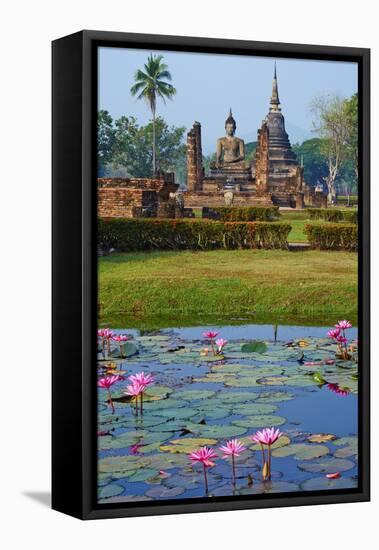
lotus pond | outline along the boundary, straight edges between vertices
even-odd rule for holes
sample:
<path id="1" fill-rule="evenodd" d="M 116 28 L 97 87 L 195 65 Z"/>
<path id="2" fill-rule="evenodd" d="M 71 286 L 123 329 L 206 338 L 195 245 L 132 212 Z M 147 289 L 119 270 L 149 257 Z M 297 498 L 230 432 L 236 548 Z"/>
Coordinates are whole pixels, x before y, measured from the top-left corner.
<path id="1" fill-rule="evenodd" d="M 323 490 L 350 489 L 358 486 L 357 467 L 358 381 L 356 328 L 348 329 L 345 358 L 341 354 L 341 343 L 327 336 L 329 327 L 272 326 L 247 324 L 238 326 L 203 326 L 139 332 L 134 330 L 112 330 L 112 337 L 103 336 L 99 339 L 98 368 L 98 503 L 128 502 L 206 497 Z M 280 433 L 269 449 L 270 472 L 265 474 L 264 447 L 250 438 L 265 428 L 277 428 Z M 144 386 L 143 399 L 130 390 L 130 378 L 142 372 L 153 380 Z M 238 440 L 244 450 L 232 457 L 224 454 L 220 447 L 225 447 L 230 440 Z M 214 457 L 205 464 L 190 458 L 190 454 L 205 448 L 211 449 Z M 212 329 L 225 341 L 220 347 L 215 339 L 203 336 Z"/>

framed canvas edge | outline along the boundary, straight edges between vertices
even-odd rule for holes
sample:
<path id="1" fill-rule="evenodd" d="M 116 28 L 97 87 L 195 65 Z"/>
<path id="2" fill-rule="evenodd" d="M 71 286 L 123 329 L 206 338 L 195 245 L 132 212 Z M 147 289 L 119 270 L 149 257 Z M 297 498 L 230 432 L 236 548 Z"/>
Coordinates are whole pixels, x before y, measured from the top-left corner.
<path id="1" fill-rule="evenodd" d="M 90 31 L 82 31 L 72 36 L 82 36 L 82 165 L 80 186 L 82 206 L 81 218 L 82 259 L 81 274 L 82 294 L 82 329 L 78 353 L 82 357 L 81 382 L 81 417 L 79 421 L 82 446 L 79 459 L 81 476 L 80 505 L 75 511 L 53 507 L 82 519 L 95 519 L 153 515 L 236 510 L 370 501 L 370 378 L 369 374 L 370 356 L 369 334 L 370 266 L 369 246 L 370 240 L 370 207 L 369 203 L 370 171 L 370 49 L 257 42 L 223 39 L 215 39 Z M 97 287 L 95 275 L 96 269 L 96 220 L 93 214 L 96 195 L 93 185 L 93 157 L 95 133 L 94 91 L 94 50 L 100 45 L 113 45 L 117 42 L 125 46 L 147 47 L 151 44 L 160 49 L 195 48 L 222 53 L 261 54 L 296 57 L 316 58 L 354 60 L 359 63 L 360 109 L 361 136 L 360 147 L 360 175 L 361 187 L 359 213 L 360 251 L 359 249 L 361 306 L 359 313 L 359 330 L 365 333 L 365 344 L 360 353 L 361 373 L 360 391 L 366 397 L 360 401 L 363 422 L 359 439 L 360 447 L 360 462 L 361 490 L 293 496 L 274 495 L 273 498 L 259 500 L 252 498 L 245 500 L 228 501 L 216 500 L 207 502 L 179 503 L 172 501 L 168 503 L 160 502 L 135 506 L 127 505 L 101 507 L 96 504 L 96 489 L 94 485 L 96 466 L 94 459 L 96 447 L 94 432 L 94 383 L 92 338 L 96 327 L 96 299 Z"/>

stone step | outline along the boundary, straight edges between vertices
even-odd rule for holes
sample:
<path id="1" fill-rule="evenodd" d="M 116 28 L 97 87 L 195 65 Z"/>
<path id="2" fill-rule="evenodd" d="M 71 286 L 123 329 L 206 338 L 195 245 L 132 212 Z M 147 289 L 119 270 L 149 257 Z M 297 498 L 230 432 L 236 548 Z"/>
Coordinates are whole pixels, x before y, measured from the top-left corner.
<path id="1" fill-rule="evenodd" d="M 311 249 L 310 245 L 309 243 L 301 242 L 291 242 L 293 243 L 288 243 L 288 250 L 291 251 L 295 252 L 298 251 L 306 251 Z"/>

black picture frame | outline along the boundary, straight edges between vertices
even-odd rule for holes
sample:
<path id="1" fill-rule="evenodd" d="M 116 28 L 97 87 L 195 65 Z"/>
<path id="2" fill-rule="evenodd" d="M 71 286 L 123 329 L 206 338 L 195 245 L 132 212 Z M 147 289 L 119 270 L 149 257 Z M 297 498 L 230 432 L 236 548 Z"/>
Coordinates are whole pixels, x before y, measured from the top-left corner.
<path id="1" fill-rule="evenodd" d="M 368 501 L 370 497 L 370 261 L 370 53 L 370 49 L 170 36 L 122 33 L 85 30 L 52 42 L 53 144 L 52 148 L 53 212 L 53 264 L 52 397 L 52 506 L 55 510 L 83 519 L 89 519 L 166 514 Z M 104 46 L 246 55 L 260 55 L 290 58 L 353 61 L 358 63 L 359 92 L 359 331 L 360 348 L 359 413 L 359 488 L 352 490 L 324 491 L 290 494 L 261 495 L 257 497 L 233 497 L 167 501 L 96 505 L 96 337 L 97 299 L 96 212 L 96 133 L 97 47 Z"/>

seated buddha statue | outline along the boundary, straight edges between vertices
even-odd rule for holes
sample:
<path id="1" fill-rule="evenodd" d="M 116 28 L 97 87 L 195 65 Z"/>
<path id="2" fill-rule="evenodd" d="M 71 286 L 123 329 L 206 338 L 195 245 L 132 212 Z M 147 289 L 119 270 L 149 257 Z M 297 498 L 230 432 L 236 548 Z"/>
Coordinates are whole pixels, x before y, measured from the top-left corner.
<path id="1" fill-rule="evenodd" d="M 239 166 L 244 165 L 245 153 L 245 145 L 243 140 L 235 136 L 236 126 L 236 122 L 232 115 L 232 110 L 230 109 L 229 115 L 225 122 L 226 137 L 222 137 L 217 140 L 216 159 L 215 168 L 232 168 L 239 164 Z"/>

